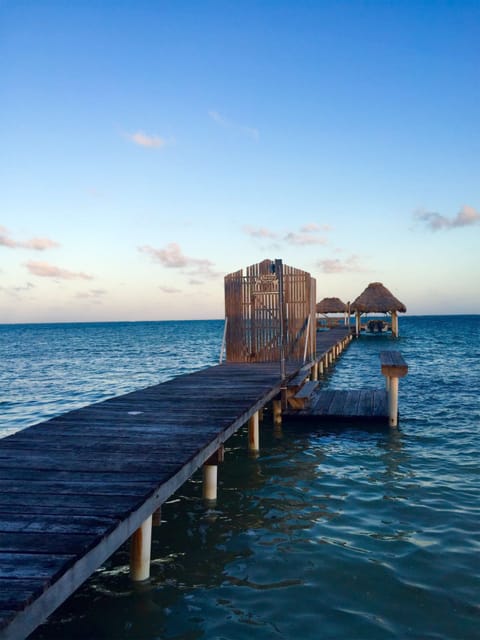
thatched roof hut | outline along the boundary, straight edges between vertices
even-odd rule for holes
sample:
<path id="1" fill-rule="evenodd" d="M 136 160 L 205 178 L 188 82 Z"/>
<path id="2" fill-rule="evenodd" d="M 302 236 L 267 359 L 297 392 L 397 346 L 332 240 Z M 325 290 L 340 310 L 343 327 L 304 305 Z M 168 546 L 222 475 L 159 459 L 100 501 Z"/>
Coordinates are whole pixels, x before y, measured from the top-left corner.
<path id="1" fill-rule="evenodd" d="M 369 284 L 367 288 L 358 296 L 350 306 L 351 311 L 355 313 L 356 319 L 356 331 L 358 336 L 361 329 L 360 316 L 364 313 L 391 313 L 391 329 L 394 336 L 398 337 L 399 333 L 397 312 L 406 312 L 406 306 L 400 301 L 381 283 L 376 282 Z"/>
<path id="2" fill-rule="evenodd" d="M 357 311 L 361 313 L 375 313 L 402 312 L 406 312 L 406 306 L 400 301 L 381 283 L 376 282 L 369 284 L 367 288 L 354 300 L 350 307 L 352 311 Z"/>
<path id="3" fill-rule="evenodd" d="M 347 305 L 340 300 L 341 299 L 334 297 L 329 298 L 325 298 L 316 304 L 316 312 L 321 314 L 334 313 L 343 313 L 347 312 Z"/>

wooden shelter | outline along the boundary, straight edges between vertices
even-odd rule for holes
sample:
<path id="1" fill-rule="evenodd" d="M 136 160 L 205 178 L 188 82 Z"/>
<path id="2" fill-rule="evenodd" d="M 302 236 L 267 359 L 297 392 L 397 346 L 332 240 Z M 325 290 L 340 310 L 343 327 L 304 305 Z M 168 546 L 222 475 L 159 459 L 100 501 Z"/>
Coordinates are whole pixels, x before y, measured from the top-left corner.
<path id="1" fill-rule="evenodd" d="M 391 315 L 391 326 L 392 334 L 397 338 L 399 334 L 398 317 L 398 312 L 406 312 L 406 306 L 400 301 L 380 282 L 369 283 L 367 288 L 358 296 L 350 306 L 350 310 L 355 313 L 356 321 L 356 331 L 358 336 L 361 329 L 361 315 L 367 313 L 383 313 Z"/>
<path id="2" fill-rule="evenodd" d="M 241 270 L 225 276 L 225 315 L 226 319 L 224 343 L 226 347 L 226 362 L 283 362 L 283 377 L 285 361 L 307 362 L 315 358 L 316 348 L 315 305 L 316 293 L 316 281 L 309 273 L 283 264 L 281 260 L 266 260 L 246 268 L 246 274 Z"/>
<path id="3" fill-rule="evenodd" d="M 336 297 L 326 297 L 316 304 L 316 314 L 323 317 L 316 321 L 318 328 L 336 326 L 341 323 L 342 319 L 337 317 L 331 318 L 328 314 L 343 314 L 343 324 L 348 325 L 349 305 L 344 303 L 343 301 Z"/>

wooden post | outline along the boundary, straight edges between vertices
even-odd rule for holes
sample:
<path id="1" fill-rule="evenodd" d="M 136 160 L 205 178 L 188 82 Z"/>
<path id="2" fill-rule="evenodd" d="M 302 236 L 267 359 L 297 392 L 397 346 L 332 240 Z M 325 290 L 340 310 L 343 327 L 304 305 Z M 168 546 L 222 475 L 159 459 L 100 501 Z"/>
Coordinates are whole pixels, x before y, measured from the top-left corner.
<path id="1" fill-rule="evenodd" d="M 133 581 L 138 582 L 147 580 L 150 575 L 151 541 L 152 527 L 152 516 L 149 516 L 131 537 L 130 566 L 130 576 Z"/>
<path id="2" fill-rule="evenodd" d="M 218 464 L 224 461 L 224 447 L 222 444 L 217 451 L 207 460 L 203 466 L 203 498 L 208 502 L 215 502 L 217 498 L 217 486 Z"/>
<path id="3" fill-rule="evenodd" d="M 408 366 L 399 351 L 386 351 L 380 352 L 381 370 L 386 379 L 386 386 L 388 394 L 389 420 L 389 425 L 393 427 L 397 426 L 398 422 L 398 398 L 399 378 L 406 376 L 408 372 Z"/>
<path id="4" fill-rule="evenodd" d="M 311 379 L 316 381 L 317 379 L 318 381 L 318 362 L 315 362 L 311 370 Z"/>
<path id="5" fill-rule="evenodd" d="M 396 311 L 392 311 L 391 314 L 392 331 L 392 335 L 395 337 L 399 337 L 399 331 L 398 316 Z"/>
<path id="6" fill-rule="evenodd" d="M 398 399 L 399 377 L 391 377 L 390 382 L 388 394 L 389 414 L 389 425 L 392 427 L 396 427 L 398 423 Z"/>
<path id="7" fill-rule="evenodd" d="M 152 526 L 160 526 L 161 524 L 161 507 L 159 507 L 152 515 Z"/>
<path id="8" fill-rule="evenodd" d="M 318 371 L 320 375 L 323 375 L 324 371 L 324 363 L 322 358 L 318 363 Z"/>
<path id="9" fill-rule="evenodd" d="M 356 327 L 356 336 L 359 337 L 360 333 L 361 322 L 360 315 L 361 317 L 360 311 L 356 311 L 355 315 Z"/>
<path id="10" fill-rule="evenodd" d="M 214 464 L 204 464 L 203 469 L 203 497 L 205 501 L 212 502 L 216 501 L 217 497 L 217 472 L 218 466 Z"/>
<path id="11" fill-rule="evenodd" d="M 253 416 L 249 420 L 248 430 L 249 436 L 248 443 L 248 447 L 250 451 L 258 452 L 260 447 L 259 446 L 259 415 L 256 411 Z"/>
<path id="12" fill-rule="evenodd" d="M 282 423 L 282 405 L 280 400 L 275 400 L 272 402 L 273 412 L 273 417 L 274 425 L 281 425 Z"/>

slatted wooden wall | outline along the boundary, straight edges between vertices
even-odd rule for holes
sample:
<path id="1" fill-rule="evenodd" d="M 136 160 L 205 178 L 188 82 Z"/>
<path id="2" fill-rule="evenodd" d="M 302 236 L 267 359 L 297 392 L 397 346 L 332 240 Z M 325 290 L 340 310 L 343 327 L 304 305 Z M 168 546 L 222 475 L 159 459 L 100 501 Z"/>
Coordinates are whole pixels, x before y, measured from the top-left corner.
<path id="1" fill-rule="evenodd" d="M 237 362 L 267 362 L 280 360 L 281 333 L 280 318 L 280 280 L 274 268 L 275 263 L 269 259 L 246 268 L 245 276 L 242 270 L 229 274 L 225 278 L 226 348 L 226 361 Z M 315 338 L 316 334 L 315 315 L 316 281 L 306 272 L 283 264 L 283 306 L 285 358 L 289 360 L 301 361 L 310 360 L 315 353 Z"/>

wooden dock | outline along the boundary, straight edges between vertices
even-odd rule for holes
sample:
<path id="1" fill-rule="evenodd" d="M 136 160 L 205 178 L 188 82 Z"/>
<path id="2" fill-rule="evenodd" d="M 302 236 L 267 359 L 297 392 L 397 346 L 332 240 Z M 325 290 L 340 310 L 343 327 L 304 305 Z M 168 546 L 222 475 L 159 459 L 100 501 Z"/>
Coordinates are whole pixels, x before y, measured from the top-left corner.
<path id="1" fill-rule="evenodd" d="M 26 637 L 65 600 L 122 544 L 196 471 L 211 460 L 231 435 L 281 393 L 282 385 L 278 363 L 224 363 L 150 387 L 69 412 L 0 440 L 0 639 L 19 640 Z M 346 329 L 335 329 L 322 335 L 317 344 L 317 359 L 311 363 L 314 378 L 319 364 L 329 361 L 346 345 Z M 300 363 L 287 363 L 288 378 L 295 376 L 301 367 Z"/>
<path id="2" fill-rule="evenodd" d="M 370 424 L 388 424 L 389 412 L 387 391 L 383 389 L 361 389 L 359 390 L 322 390 L 316 393 L 309 407 L 295 413 L 291 411 L 288 415 L 304 420 L 309 419 L 318 423 L 327 422 L 331 423 L 346 422 L 358 422 Z"/>

